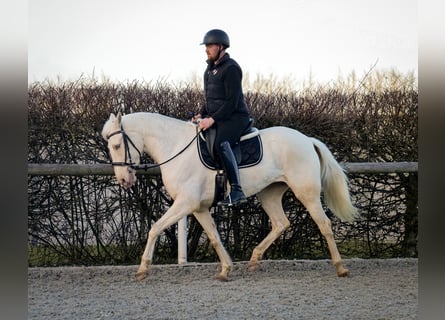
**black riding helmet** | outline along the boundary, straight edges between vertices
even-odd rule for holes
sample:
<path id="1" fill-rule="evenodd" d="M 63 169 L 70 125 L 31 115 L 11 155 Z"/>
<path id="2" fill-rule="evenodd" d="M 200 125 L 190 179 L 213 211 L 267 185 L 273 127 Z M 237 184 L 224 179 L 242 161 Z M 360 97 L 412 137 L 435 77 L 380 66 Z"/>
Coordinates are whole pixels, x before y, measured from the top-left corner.
<path id="1" fill-rule="evenodd" d="M 218 29 L 212 29 L 206 33 L 202 42 L 201 45 L 216 44 L 220 44 L 224 46 L 225 48 L 229 48 L 230 44 L 230 41 L 228 36 L 227 33 L 222 30 Z"/>

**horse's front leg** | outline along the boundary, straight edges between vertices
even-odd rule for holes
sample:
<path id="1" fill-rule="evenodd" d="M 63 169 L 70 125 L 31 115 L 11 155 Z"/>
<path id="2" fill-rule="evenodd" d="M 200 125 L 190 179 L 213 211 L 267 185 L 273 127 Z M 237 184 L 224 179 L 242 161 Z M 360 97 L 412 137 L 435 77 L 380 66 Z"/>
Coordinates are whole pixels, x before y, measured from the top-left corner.
<path id="1" fill-rule="evenodd" d="M 150 270 L 150 266 L 152 263 L 153 255 L 156 241 L 160 234 L 166 229 L 172 225 L 177 222 L 183 217 L 189 214 L 192 210 L 186 204 L 175 201 L 171 207 L 167 211 L 151 228 L 148 234 L 148 238 L 144 252 L 142 256 L 140 265 L 136 274 L 137 280 L 142 280 L 146 278 L 149 274 Z"/>

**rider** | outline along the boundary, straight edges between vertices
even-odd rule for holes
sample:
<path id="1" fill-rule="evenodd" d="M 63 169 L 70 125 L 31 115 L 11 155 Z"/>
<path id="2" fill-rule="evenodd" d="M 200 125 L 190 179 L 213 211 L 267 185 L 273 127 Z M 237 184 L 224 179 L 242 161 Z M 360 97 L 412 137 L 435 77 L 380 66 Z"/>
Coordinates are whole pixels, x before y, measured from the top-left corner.
<path id="1" fill-rule="evenodd" d="M 226 205 L 230 206 L 241 203 L 246 202 L 246 197 L 241 187 L 237 162 L 232 149 L 239 141 L 241 135 L 249 124 L 250 117 L 248 109 L 244 99 L 242 88 L 242 71 L 237 62 L 230 57 L 226 50 L 230 45 L 229 37 L 224 31 L 217 29 L 212 29 L 205 34 L 202 44 L 204 44 L 206 53 L 208 58 L 207 63 L 208 65 L 204 73 L 204 90 L 206 103 L 201 109 L 199 114 L 194 117 L 194 121 L 201 119 L 198 126 L 202 129 L 205 130 L 211 127 L 216 128 L 215 149 L 216 156 L 221 160 L 226 172 L 231 188 L 230 194 L 223 200 L 218 202 L 218 205 L 222 206 Z"/>

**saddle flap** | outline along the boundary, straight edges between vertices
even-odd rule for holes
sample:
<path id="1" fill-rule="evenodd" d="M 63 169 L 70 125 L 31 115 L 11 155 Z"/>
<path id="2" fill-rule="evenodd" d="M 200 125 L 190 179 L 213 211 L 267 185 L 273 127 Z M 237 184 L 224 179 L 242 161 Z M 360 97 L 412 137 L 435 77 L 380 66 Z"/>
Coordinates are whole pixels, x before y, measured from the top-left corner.
<path id="1" fill-rule="evenodd" d="M 258 131 L 254 136 L 246 140 L 242 141 L 235 146 L 233 151 L 238 162 L 239 168 L 244 168 L 256 165 L 262 160 L 263 152 L 261 137 Z M 220 166 L 210 154 L 209 150 L 207 146 L 207 141 L 201 136 L 197 140 L 198 148 L 198 153 L 202 163 L 208 168 L 214 170 L 220 169 Z"/>
<path id="2" fill-rule="evenodd" d="M 212 127 L 203 132 L 205 133 L 202 135 L 206 138 L 204 139 L 206 143 L 207 149 L 208 150 L 211 157 L 214 158 L 214 144 L 216 136 L 216 128 L 214 128 Z"/>

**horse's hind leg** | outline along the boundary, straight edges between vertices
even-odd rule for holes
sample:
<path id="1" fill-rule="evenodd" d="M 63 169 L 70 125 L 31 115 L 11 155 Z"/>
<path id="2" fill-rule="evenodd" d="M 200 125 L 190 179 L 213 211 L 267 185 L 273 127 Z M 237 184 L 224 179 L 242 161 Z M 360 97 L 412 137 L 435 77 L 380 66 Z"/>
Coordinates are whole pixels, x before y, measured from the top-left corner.
<path id="1" fill-rule="evenodd" d="M 348 275 L 349 271 L 343 267 L 342 261 L 334 239 L 330 219 L 326 215 L 322 207 L 319 199 L 318 198 L 315 204 L 315 202 L 309 206 L 306 206 L 311 215 L 311 216 L 319 228 L 321 232 L 326 239 L 331 256 L 332 261 L 335 267 L 338 276 L 343 277 Z"/>
<path id="2" fill-rule="evenodd" d="M 331 257 L 333 263 L 336 269 L 337 274 L 340 278 L 348 275 L 349 271 L 343 267 L 343 264 L 333 236 L 333 233 L 331 225 L 331 221 L 326 215 L 322 207 L 319 196 L 320 192 L 314 188 L 312 193 L 308 191 L 312 189 L 307 187 L 303 190 L 298 190 L 292 189 L 297 198 L 299 199 L 306 208 L 310 214 L 312 218 L 317 225 L 320 231 L 325 238 L 327 242 Z"/>
<path id="3" fill-rule="evenodd" d="M 282 205 L 282 196 L 289 187 L 283 183 L 278 183 L 269 186 L 256 195 L 260 201 L 262 206 L 269 218 L 271 223 L 272 229 L 268 235 L 264 238 L 260 244 L 256 246 L 252 253 L 249 263 L 248 268 L 249 271 L 255 271 L 260 269 L 260 261 L 264 253 L 270 246 L 290 225 L 290 223 L 285 214 Z"/>
<path id="4" fill-rule="evenodd" d="M 216 277 L 217 280 L 224 281 L 228 281 L 228 275 L 233 265 L 232 261 L 229 255 L 221 242 L 220 237 L 213 219 L 208 210 L 201 212 L 195 212 L 194 215 L 203 228 L 207 235 L 219 258 L 221 262 L 221 272 Z"/>

